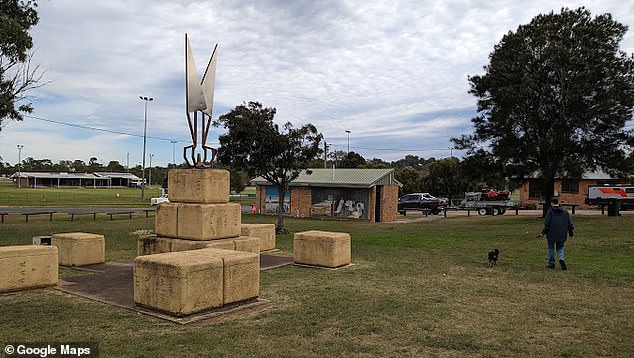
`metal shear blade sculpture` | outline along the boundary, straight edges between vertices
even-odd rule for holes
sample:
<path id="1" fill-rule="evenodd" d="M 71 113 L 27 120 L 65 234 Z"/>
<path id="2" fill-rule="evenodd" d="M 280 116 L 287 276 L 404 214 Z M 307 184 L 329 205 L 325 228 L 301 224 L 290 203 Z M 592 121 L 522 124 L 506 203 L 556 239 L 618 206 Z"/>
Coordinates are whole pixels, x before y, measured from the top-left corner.
<path id="1" fill-rule="evenodd" d="M 197 71 L 191 47 L 187 34 L 185 34 L 186 59 L 185 63 L 186 77 L 186 110 L 189 127 L 192 140 L 192 144 L 184 147 L 183 154 L 185 162 L 189 167 L 202 168 L 212 168 L 217 150 L 207 145 L 207 139 L 212 122 L 212 115 L 217 56 L 217 43 L 214 47 L 211 57 L 201 81 Z M 199 116 L 202 130 L 200 143 L 202 151 L 202 155 L 197 150 L 199 144 L 198 139 L 198 122 Z"/>

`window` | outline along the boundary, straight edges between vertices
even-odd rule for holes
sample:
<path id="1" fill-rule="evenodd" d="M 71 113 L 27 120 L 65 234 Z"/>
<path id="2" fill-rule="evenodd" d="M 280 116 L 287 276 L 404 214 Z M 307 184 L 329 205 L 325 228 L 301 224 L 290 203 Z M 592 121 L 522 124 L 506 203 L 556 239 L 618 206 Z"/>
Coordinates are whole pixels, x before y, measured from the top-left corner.
<path id="1" fill-rule="evenodd" d="M 536 180 L 530 180 L 529 183 L 529 199 L 540 200 L 542 199 L 543 193 L 542 185 L 540 181 Z"/>
<path id="2" fill-rule="evenodd" d="M 564 193 L 579 193 L 579 181 L 575 179 L 563 179 L 561 185 L 562 185 L 561 192 Z"/>

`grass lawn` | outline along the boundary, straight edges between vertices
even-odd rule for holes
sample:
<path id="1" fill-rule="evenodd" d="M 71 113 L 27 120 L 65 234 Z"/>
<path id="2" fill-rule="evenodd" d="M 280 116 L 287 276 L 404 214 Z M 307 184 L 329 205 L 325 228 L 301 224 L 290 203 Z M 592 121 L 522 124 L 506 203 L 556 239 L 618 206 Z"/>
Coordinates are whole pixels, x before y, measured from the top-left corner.
<path id="1" fill-rule="evenodd" d="M 261 273 L 261 298 L 272 301 L 267 309 L 211 321 L 181 326 L 49 289 L 29 291 L 0 295 L 0 342 L 99 341 L 101 357 L 373 357 L 377 356 L 526 357 L 633 357 L 634 352 L 634 217 L 577 216 L 573 217 L 577 235 L 566 243 L 568 271 L 546 270 L 546 243 L 540 239 L 501 253 L 497 268 L 488 269 L 485 256 L 491 248 L 502 248 L 534 236 L 541 229 L 542 221 L 536 217 L 516 216 L 441 218 L 433 221 L 404 224 L 343 222 L 287 218 L 286 223 L 291 233 L 311 229 L 351 232 L 353 266 L 335 271 L 290 266 Z M 15 222 L 0 224 L 0 245 L 28 244 L 33 236 L 65 231 L 83 231 L 103 233 L 106 237 L 107 260 L 131 259 L 135 256 L 136 240 L 134 231 L 153 229 L 154 218 L 110 221 L 88 218 L 72 222 L 33 218 L 29 223 Z M 277 244 L 281 254 L 292 255 L 292 235 L 278 235 Z M 275 218 L 256 215 L 245 215 L 242 222 L 274 222 Z"/>

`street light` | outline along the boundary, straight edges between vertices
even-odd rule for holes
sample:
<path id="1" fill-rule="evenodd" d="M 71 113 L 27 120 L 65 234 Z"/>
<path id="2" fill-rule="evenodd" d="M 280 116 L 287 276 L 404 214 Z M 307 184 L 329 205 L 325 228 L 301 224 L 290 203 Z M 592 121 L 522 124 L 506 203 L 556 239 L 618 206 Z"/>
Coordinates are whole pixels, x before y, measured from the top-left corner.
<path id="1" fill-rule="evenodd" d="M 348 155 L 350 152 L 350 135 L 351 131 L 349 130 L 345 130 L 346 134 L 347 132 L 348 146 Z"/>
<path id="2" fill-rule="evenodd" d="M 175 164 L 175 145 L 177 142 L 176 140 L 172 140 L 170 141 L 173 147 L 173 155 L 172 164 L 176 165 Z"/>
<path id="3" fill-rule="evenodd" d="M 143 144 L 143 151 L 142 168 L 142 172 L 141 195 L 141 199 L 144 199 L 145 179 L 145 166 L 146 148 L 147 134 L 146 136 L 147 130 L 147 107 L 148 101 L 153 101 L 153 97 L 142 96 L 138 96 L 141 100 L 145 101 L 144 120 Z"/>
<path id="4" fill-rule="evenodd" d="M 154 155 L 155 154 L 150 154 L 149 157 L 149 176 L 148 185 L 151 186 L 151 181 L 152 165 L 152 159 Z"/>
<path id="5" fill-rule="evenodd" d="M 21 151 L 24 147 L 24 145 L 19 144 L 18 143 L 17 148 L 19 152 L 18 171 L 18 186 L 20 189 L 21 185 Z"/>

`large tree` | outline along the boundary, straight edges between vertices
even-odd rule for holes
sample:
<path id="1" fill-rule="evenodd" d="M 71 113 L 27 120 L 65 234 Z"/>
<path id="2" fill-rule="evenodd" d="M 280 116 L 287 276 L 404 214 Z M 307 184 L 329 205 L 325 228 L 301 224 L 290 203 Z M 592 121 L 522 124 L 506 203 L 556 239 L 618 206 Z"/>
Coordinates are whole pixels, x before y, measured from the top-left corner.
<path id="1" fill-rule="evenodd" d="M 37 5 L 36 1 L 16 0 L 0 0 L 0 128 L 4 119 L 23 120 L 22 114 L 33 112 L 32 104 L 23 102 L 28 98 L 28 92 L 45 84 L 42 80 L 43 72 L 39 71 L 39 66 L 31 66 L 33 40 L 29 34 L 29 30 L 38 23 L 39 19 L 36 9 Z"/>
<path id="2" fill-rule="evenodd" d="M 235 169 L 245 170 L 252 177 L 259 175 L 276 187 L 279 193 L 278 220 L 276 229 L 278 233 L 285 233 L 283 213 L 284 198 L 291 182 L 298 177 L 301 171 L 307 168 L 309 163 L 320 153 L 319 145 L 323 137 L 312 124 L 307 124 L 299 128 L 294 128 L 291 123 L 286 123 L 281 129 L 273 120 L 276 112 L 276 108 L 264 108 L 260 102 L 250 102 L 238 106 L 228 113 L 219 117 L 214 125 L 223 127 L 228 131 L 219 137 L 220 147 L 218 151 L 218 161 Z"/>
<path id="3" fill-rule="evenodd" d="M 542 179 L 545 199 L 544 213 L 554 192 L 555 177 L 579 178 L 583 172 L 600 168 L 612 174 L 624 174 L 626 149 L 632 145 L 632 132 L 624 129 L 626 121 L 631 120 L 634 103 L 634 58 L 618 49 L 627 27 L 613 20 L 609 13 L 593 17 L 584 7 L 575 10 L 562 9 L 560 13 L 539 14 L 529 23 L 505 35 L 490 55 L 484 74 L 470 77 L 470 93 L 478 98 L 478 116 L 472 119 L 476 133 L 452 139 L 459 148 L 468 150 L 467 155 L 482 154 L 479 150 L 483 148 L 493 162 L 498 162 L 506 176 L 519 178 L 537 174 Z"/>

